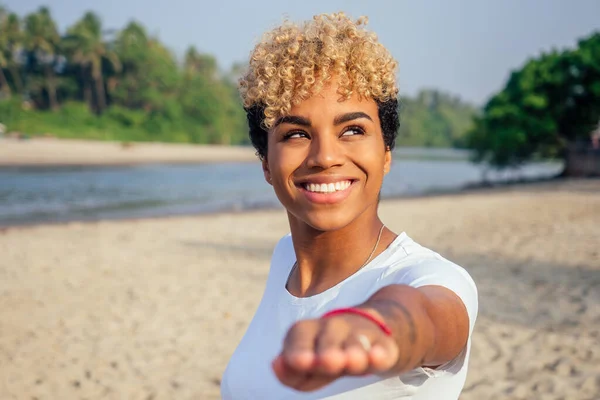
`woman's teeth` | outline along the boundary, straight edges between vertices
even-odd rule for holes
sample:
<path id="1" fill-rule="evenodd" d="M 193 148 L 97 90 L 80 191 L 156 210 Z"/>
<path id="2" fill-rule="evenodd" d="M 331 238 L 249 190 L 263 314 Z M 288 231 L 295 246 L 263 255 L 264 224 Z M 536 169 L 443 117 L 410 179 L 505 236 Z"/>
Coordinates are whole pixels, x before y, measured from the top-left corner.
<path id="1" fill-rule="evenodd" d="M 347 189 L 351 185 L 351 181 L 347 180 L 348 181 L 335 182 L 337 183 L 321 184 L 307 183 L 303 185 L 306 190 L 311 192 L 326 193 L 332 193 L 337 191 L 341 191 Z"/>

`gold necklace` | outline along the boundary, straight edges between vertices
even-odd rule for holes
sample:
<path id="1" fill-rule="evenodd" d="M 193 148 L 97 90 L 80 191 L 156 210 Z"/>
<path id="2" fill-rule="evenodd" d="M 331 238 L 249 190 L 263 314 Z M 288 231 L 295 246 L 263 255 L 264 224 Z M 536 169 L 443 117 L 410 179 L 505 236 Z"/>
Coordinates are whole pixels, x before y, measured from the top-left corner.
<path id="1" fill-rule="evenodd" d="M 385 224 L 383 224 L 379 232 L 376 243 L 367 259 L 363 264 L 355 273 L 357 272 L 366 266 L 371 260 L 380 242 L 381 236 L 382 238 L 382 233 L 385 227 Z M 297 261 L 296 260 L 289 274 L 288 275 L 285 286 L 286 287 L 288 286 L 292 273 L 295 271 L 298 265 Z"/>

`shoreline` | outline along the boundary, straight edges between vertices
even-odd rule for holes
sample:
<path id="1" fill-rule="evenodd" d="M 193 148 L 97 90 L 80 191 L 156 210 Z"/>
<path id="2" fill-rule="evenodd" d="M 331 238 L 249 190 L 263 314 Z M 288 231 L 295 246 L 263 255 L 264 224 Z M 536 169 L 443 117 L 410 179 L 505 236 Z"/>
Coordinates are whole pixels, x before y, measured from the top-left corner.
<path id="1" fill-rule="evenodd" d="M 38 138 L 20 140 L 6 139 L 0 139 L 0 168 L 6 169 L 21 168 L 101 167 L 118 167 L 151 164 L 194 164 L 228 162 L 259 162 L 254 149 L 250 146 L 203 145 L 153 142 L 108 142 L 72 139 Z"/>
<path id="2" fill-rule="evenodd" d="M 459 198 L 461 197 L 499 195 L 522 191 L 528 189 L 535 189 L 540 191 L 553 190 L 558 186 L 579 185 L 593 185 L 600 179 L 592 178 L 573 178 L 552 177 L 536 179 L 475 185 L 468 185 L 462 188 L 443 190 L 435 190 L 427 193 L 399 195 L 386 197 L 382 197 L 381 204 L 415 200 Z M 24 221 L 15 223 L 3 224 L 0 220 L 0 233 L 17 229 L 25 229 L 48 226 L 67 226 L 75 224 L 97 224 L 105 222 L 133 223 L 157 220 L 172 220 L 190 218 L 202 218 L 214 216 L 249 215 L 266 212 L 274 212 L 282 209 L 277 205 L 265 205 L 245 208 L 222 208 L 211 211 L 203 211 L 195 213 L 175 212 L 142 216 L 131 216 L 100 218 L 66 218 L 58 220 L 38 221 Z"/>

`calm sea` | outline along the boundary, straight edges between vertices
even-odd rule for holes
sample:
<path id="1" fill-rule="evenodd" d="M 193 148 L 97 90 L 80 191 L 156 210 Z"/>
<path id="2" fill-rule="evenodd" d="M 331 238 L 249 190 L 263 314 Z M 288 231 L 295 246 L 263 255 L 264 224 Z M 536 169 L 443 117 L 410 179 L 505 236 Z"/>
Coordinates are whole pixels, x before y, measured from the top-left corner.
<path id="1" fill-rule="evenodd" d="M 172 165 L 146 165 L 122 167 L 0 168 L 0 226 L 48 222 L 130 218 L 206 213 L 220 211 L 275 207 L 280 207 L 270 186 L 265 183 L 259 163 L 222 163 L 218 164 Z M 392 170 L 385 179 L 382 191 L 382 197 L 410 196 L 434 192 L 455 191 L 482 180 L 482 168 L 467 161 L 468 153 L 454 150 L 400 149 L 396 151 Z M 561 163 L 536 163 L 520 169 L 501 173 L 489 173 L 488 178 L 491 182 L 519 178 L 548 177 L 560 172 Z"/>

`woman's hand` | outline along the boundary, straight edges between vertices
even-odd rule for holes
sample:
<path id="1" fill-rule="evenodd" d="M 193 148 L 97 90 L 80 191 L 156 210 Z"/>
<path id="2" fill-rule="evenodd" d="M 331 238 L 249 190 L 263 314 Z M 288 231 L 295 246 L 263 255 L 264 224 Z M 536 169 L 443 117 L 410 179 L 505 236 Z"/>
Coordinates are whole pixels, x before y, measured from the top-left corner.
<path id="1" fill-rule="evenodd" d="M 312 391 L 323 387 L 343 376 L 362 376 L 368 374 L 383 374 L 396 364 L 399 356 L 398 346 L 392 337 L 385 334 L 378 325 L 363 316 L 352 314 L 343 314 L 324 318 L 299 321 L 291 327 L 285 338 L 282 351 L 272 364 L 273 370 L 280 381 L 285 385 L 300 391 Z"/>
<path id="2" fill-rule="evenodd" d="M 292 326 L 285 338 L 282 352 L 273 362 L 273 370 L 282 383 L 297 390 L 310 391 L 318 389 L 343 376 L 359 376 L 368 374 L 397 375 L 421 366 L 439 366 L 457 357 L 467 343 L 469 332 L 469 317 L 465 305 L 455 293 L 442 286 L 424 286 L 417 289 L 404 285 L 389 285 L 380 289 L 364 303 L 356 307 L 370 314 L 376 321 L 383 321 L 393 334 L 389 337 L 378 324 L 366 317 L 352 313 L 337 314 L 324 318 L 301 321 Z"/>

